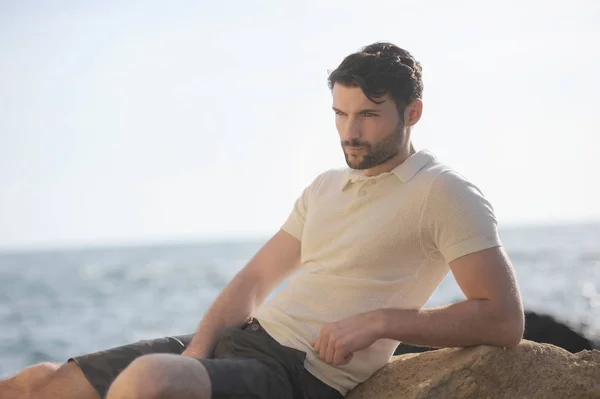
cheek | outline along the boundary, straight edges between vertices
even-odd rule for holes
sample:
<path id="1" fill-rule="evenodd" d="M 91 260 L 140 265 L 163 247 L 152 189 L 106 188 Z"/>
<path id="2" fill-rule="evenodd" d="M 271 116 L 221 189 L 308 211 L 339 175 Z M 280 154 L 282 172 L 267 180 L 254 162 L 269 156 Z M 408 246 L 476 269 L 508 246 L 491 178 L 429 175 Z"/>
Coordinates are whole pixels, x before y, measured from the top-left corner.
<path id="1" fill-rule="evenodd" d="M 386 136 L 389 132 L 389 128 L 386 123 L 382 119 L 376 118 L 368 118 L 370 119 L 365 119 L 362 125 L 362 131 L 365 138 L 370 139 L 374 139 L 376 140 L 381 137 Z"/>

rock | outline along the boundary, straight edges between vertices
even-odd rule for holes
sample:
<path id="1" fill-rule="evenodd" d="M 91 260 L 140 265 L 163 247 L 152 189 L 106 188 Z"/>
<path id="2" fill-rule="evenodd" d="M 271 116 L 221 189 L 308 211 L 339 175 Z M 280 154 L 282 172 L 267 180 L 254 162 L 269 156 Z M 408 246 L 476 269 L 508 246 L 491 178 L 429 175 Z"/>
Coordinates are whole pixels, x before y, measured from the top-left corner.
<path id="1" fill-rule="evenodd" d="M 551 316 L 543 314 L 538 314 L 534 312 L 526 312 L 526 325 L 524 338 L 539 343 L 549 343 L 562 348 L 572 353 L 576 353 L 582 350 L 595 349 L 593 343 L 582 334 L 572 329 L 566 325 L 558 321 Z"/>
<path id="2" fill-rule="evenodd" d="M 524 339 L 539 343 L 548 343 L 562 348 L 572 353 L 576 353 L 583 350 L 598 349 L 597 343 L 593 343 L 582 334 L 572 329 L 549 315 L 535 313 L 531 311 L 526 311 L 525 316 L 526 323 L 525 326 Z M 399 355 L 409 353 L 419 353 L 433 350 L 437 348 L 420 347 L 401 343 L 393 355 Z"/>
<path id="3" fill-rule="evenodd" d="M 417 354 L 413 353 L 396 356 L 385 366 L 374 374 L 371 378 L 347 394 L 346 399 L 414 399 L 431 398 L 490 399 L 503 398 L 518 399 L 522 398 L 533 399 L 573 399 L 600 398 L 600 350 L 586 350 L 573 354 L 554 345 L 537 343 L 524 339 L 515 349 L 509 349 L 487 346 L 480 346 L 468 348 L 447 348 Z"/>

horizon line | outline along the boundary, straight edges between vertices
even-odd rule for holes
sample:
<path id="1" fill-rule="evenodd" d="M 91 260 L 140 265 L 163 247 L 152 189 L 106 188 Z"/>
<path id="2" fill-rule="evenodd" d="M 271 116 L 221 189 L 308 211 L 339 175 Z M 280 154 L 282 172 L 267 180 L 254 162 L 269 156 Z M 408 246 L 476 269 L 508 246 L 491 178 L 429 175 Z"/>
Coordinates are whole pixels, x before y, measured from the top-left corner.
<path id="1" fill-rule="evenodd" d="M 138 239 L 132 238 L 98 240 L 94 242 L 50 243 L 28 244 L 12 246 L 0 247 L 0 256 L 26 254 L 64 252 L 81 252 L 103 250 L 118 250 L 154 247 L 170 247 L 200 245 L 214 245 L 231 243 L 238 244 L 254 244 L 268 240 L 272 233 L 255 233 L 243 234 L 237 233 L 192 236 L 182 237 L 171 236 L 142 238 Z M 596 226 L 600 227 L 600 218 L 590 220 L 575 220 L 515 223 L 500 223 L 499 232 L 514 230 L 528 230 L 526 229 Z"/>

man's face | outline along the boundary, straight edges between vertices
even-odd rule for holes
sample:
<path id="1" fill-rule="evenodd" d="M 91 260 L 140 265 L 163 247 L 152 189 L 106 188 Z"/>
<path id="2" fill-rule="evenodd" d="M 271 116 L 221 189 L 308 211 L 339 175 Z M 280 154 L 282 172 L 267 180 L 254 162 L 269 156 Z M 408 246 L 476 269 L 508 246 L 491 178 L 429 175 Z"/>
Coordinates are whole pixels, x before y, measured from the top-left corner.
<path id="1" fill-rule="evenodd" d="M 397 155 L 404 144 L 406 135 L 403 124 L 394 101 L 389 94 L 375 100 L 384 102 L 376 105 L 366 97 L 360 87 L 349 87 L 336 83 L 333 88 L 333 109 L 335 113 L 336 127 L 340 136 L 342 146 L 348 166 L 353 169 L 366 170 L 382 164 Z"/>

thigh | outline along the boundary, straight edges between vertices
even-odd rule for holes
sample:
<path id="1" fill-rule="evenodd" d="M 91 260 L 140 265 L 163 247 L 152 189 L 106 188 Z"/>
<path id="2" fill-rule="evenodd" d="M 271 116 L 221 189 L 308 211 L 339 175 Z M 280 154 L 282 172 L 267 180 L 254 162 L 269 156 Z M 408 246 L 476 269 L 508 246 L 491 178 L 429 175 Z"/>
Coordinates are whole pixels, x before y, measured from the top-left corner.
<path id="1" fill-rule="evenodd" d="M 213 399 L 268 399 L 272 398 L 285 399 L 294 399 L 294 387 L 286 372 L 280 364 L 259 359 L 230 357 L 222 359 L 198 359 L 204 366 L 209 376 L 211 383 Z"/>
<path id="2" fill-rule="evenodd" d="M 233 383 L 227 376 L 236 376 L 234 381 L 240 388 L 239 392 L 250 392 L 255 396 L 246 396 L 250 398 L 339 399 L 343 397 L 340 393 L 309 373 L 304 366 L 306 353 L 296 349 L 282 345 L 269 335 L 257 319 L 252 319 L 250 323 L 242 328 L 234 328 L 221 331 L 214 350 L 216 361 L 214 365 L 222 373 L 213 373 L 212 379 L 216 380 L 216 387 Z M 215 396 L 215 399 L 236 398 L 236 396 Z M 208 362 L 205 367 L 209 373 L 213 363 Z M 237 359 L 237 362 L 217 362 L 221 360 Z M 223 381 L 219 381 L 221 374 L 226 376 Z M 245 359 L 251 359 L 255 361 L 246 363 Z M 270 387 L 273 391 L 269 392 Z"/>
<path id="3" fill-rule="evenodd" d="M 193 334 L 160 338 L 149 340 L 142 340 L 134 343 L 100 351 L 70 358 L 67 362 L 75 362 L 79 367 L 87 379 L 102 398 L 105 397 L 109 387 L 119 374 L 134 360 L 143 355 L 160 353 L 181 354 L 191 340 Z"/>

